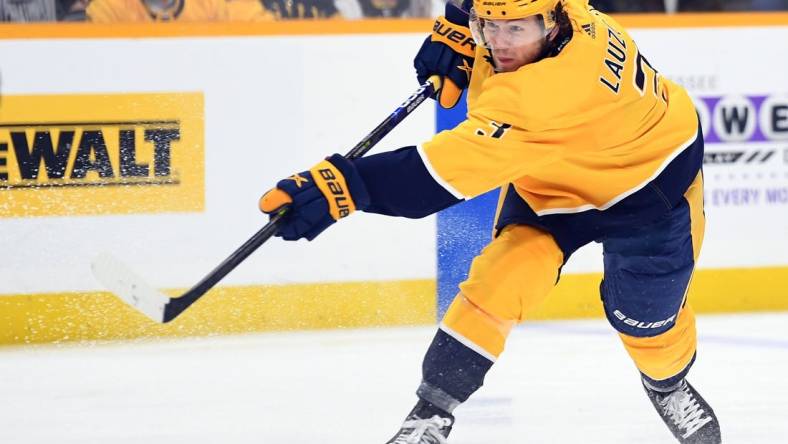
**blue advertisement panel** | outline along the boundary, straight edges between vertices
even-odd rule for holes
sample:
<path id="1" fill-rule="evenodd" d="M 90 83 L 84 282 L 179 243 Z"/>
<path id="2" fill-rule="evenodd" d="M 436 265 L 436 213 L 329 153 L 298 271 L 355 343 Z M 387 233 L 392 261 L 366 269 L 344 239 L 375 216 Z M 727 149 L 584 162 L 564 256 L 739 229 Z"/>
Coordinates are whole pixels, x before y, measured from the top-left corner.
<path id="1" fill-rule="evenodd" d="M 440 212 L 437 216 L 437 264 L 438 318 L 440 320 L 458 291 L 458 285 L 465 279 L 472 260 L 490 240 L 498 193 L 494 190 Z M 467 110 L 464 96 L 453 109 L 446 110 L 436 105 L 436 128 L 438 132 L 452 128 L 464 120 Z"/>

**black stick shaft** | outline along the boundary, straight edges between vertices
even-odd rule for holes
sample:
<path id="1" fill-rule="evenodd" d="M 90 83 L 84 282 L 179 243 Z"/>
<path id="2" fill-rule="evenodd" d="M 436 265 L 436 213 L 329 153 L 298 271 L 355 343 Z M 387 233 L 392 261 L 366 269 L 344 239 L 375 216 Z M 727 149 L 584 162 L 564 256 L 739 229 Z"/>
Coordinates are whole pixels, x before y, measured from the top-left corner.
<path id="1" fill-rule="evenodd" d="M 163 322 L 169 322 L 178 316 L 213 287 L 277 232 L 282 218 L 286 213 L 286 209 L 277 214 L 263 227 L 192 288 L 178 298 L 170 299 L 165 308 Z M 423 84 L 400 106 L 345 155 L 348 159 L 353 159 L 363 156 L 425 100 L 440 88 L 440 80 L 439 76 L 433 76 Z"/>

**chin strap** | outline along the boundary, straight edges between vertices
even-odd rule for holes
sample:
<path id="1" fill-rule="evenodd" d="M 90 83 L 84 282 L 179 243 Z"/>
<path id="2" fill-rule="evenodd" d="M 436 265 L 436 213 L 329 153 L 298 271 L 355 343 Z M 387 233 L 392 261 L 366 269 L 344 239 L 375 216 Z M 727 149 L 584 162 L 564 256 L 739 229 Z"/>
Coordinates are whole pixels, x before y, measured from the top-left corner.
<path id="1" fill-rule="evenodd" d="M 498 71 L 495 65 L 494 59 L 492 54 L 492 50 L 485 48 L 488 54 L 484 56 L 484 58 L 493 68 L 494 72 L 498 73 Z"/>
<path id="2" fill-rule="evenodd" d="M 549 42 L 546 45 L 542 55 L 539 60 L 549 57 L 554 57 L 558 55 L 571 40 L 572 34 L 561 36 L 560 32 L 555 41 Z"/>

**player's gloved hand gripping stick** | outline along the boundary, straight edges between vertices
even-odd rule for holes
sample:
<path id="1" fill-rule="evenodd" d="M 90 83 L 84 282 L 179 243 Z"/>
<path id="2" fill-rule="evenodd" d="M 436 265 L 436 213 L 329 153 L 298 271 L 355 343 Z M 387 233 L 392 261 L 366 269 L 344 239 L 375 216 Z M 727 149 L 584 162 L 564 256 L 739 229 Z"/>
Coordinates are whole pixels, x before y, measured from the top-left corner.
<path id="1" fill-rule="evenodd" d="M 413 61 L 419 83 L 425 82 L 427 78 L 435 74 L 440 75 L 443 82 L 442 88 L 437 96 L 438 101 L 443 108 L 453 108 L 458 102 L 463 90 L 468 87 L 473 66 L 476 46 L 469 28 L 469 15 L 466 11 L 449 1 L 445 7 L 445 14 L 436 19 L 431 35 L 426 38 Z"/>
<path id="2" fill-rule="evenodd" d="M 128 304 L 140 311 L 155 321 L 165 323 L 174 319 L 201 297 L 271 237 L 278 233 L 291 206 L 284 204 L 273 203 L 276 207 L 269 222 L 193 287 L 178 298 L 170 298 L 149 285 L 117 259 L 106 253 L 95 258 L 91 264 L 93 273 L 97 280 Z M 343 157 L 334 155 L 325 162 L 332 165 L 363 156 L 425 100 L 441 89 L 441 78 L 435 74 L 422 84 L 414 93 L 360 142 Z M 318 233 L 296 233 L 301 237 L 313 238 Z M 268 194 L 263 199 L 269 198 L 268 205 L 272 205 L 269 199 L 278 197 Z M 261 201 L 261 209 L 266 210 L 265 203 Z M 320 226 L 321 232 L 330 222 Z M 287 239 L 290 233 L 281 233 Z M 340 205 L 338 211 L 343 211 Z"/>
<path id="3" fill-rule="evenodd" d="M 351 160 L 339 154 L 334 154 L 319 163 L 309 170 L 295 174 L 278 182 L 276 186 L 261 197 L 259 204 L 261 211 L 274 218 L 283 208 L 288 210 L 276 235 L 286 240 L 297 240 L 303 238 L 311 241 L 332 224 L 358 210 L 363 210 L 368 207 L 370 199 L 363 180 Z"/>

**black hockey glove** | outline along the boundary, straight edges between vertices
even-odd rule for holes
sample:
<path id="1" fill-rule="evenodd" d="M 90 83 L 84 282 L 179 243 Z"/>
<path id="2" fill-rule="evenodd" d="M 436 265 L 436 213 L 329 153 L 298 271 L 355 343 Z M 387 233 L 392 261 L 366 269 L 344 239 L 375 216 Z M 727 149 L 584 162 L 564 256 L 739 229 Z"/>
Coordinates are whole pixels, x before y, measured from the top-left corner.
<path id="1" fill-rule="evenodd" d="M 278 182 L 276 187 L 265 193 L 258 202 L 260 210 L 270 215 L 276 214 L 286 206 L 289 210 L 283 218 L 283 222 L 276 236 L 281 237 L 285 240 L 297 240 L 303 237 L 310 241 L 338 220 L 347 216 L 358 209 L 363 211 L 369 204 L 369 195 L 362 179 L 352 162 L 335 153 L 309 170 L 295 174 Z"/>
<path id="2" fill-rule="evenodd" d="M 441 76 L 443 81 L 443 86 L 438 94 L 438 102 L 445 108 L 453 108 L 457 103 L 463 90 L 468 86 L 474 61 L 475 46 L 469 27 L 469 17 L 467 12 L 447 1 L 444 15 L 437 18 L 434 25 L 432 34 L 426 38 L 414 60 L 418 81 L 421 85 L 432 75 L 437 74 Z"/>

